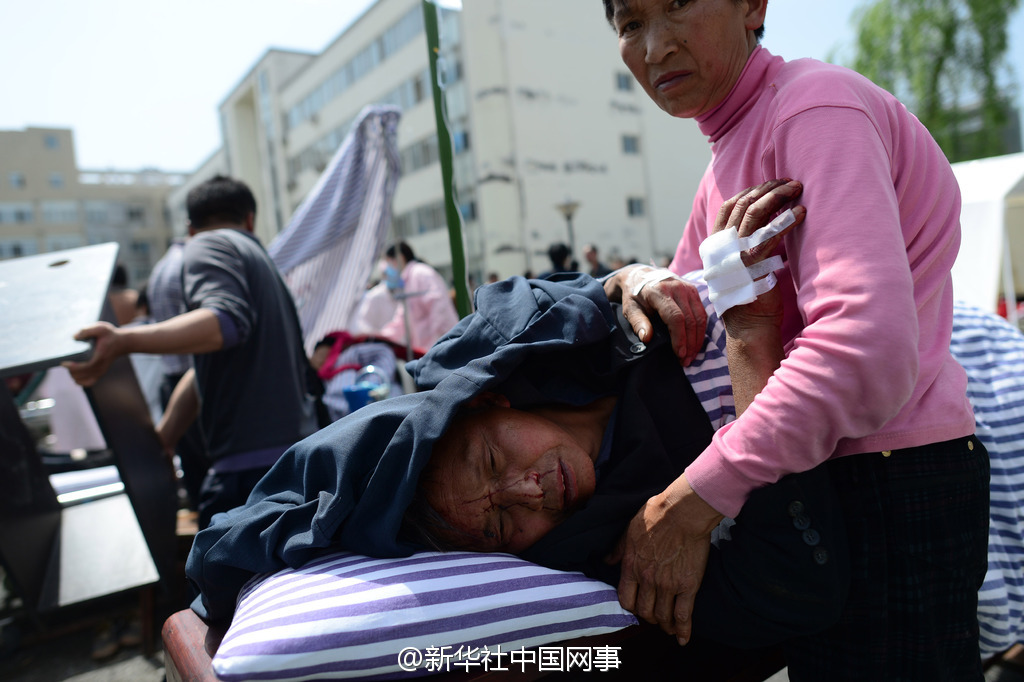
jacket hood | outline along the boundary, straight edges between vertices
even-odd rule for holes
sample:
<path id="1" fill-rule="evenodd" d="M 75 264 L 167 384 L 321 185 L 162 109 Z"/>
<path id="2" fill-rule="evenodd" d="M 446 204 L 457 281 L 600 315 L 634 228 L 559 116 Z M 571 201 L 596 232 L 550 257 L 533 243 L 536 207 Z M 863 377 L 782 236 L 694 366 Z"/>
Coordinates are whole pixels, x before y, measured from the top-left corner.
<path id="1" fill-rule="evenodd" d="M 422 548 L 398 540 L 403 516 L 414 495 L 420 474 L 430 458 L 435 441 L 444 433 L 462 405 L 480 392 L 501 385 L 516 405 L 555 401 L 578 402 L 577 396 L 559 393 L 559 382 L 552 378 L 547 385 L 535 378 L 518 380 L 516 370 L 528 357 L 596 343 L 609 337 L 616 326 L 616 316 L 600 284 L 587 275 L 565 273 L 548 280 L 528 280 L 518 277 L 479 288 L 475 300 L 477 312 L 464 318 L 421 359 L 407 366 L 418 386 L 427 390 L 386 400 L 363 407 L 290 448 L 259 483 L 244 506 L 214 517 L 212 525 L 197 535 L 185 572 L 202 594 L 192 608 L 211 620 L 230 616 L 240 587 L 254 574 L 302 565 L 330 546 L 379 557 L 406 556 Z"/>

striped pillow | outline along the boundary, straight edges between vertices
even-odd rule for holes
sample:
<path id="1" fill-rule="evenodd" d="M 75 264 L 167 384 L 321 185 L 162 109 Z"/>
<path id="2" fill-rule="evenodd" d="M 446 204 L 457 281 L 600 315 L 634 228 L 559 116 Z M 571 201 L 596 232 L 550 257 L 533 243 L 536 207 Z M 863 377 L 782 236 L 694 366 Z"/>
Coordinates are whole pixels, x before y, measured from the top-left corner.
<path id="1" fill-rule="evenodd" d="M 470 553 L 423 553 L 400 559 L 374 559 L 341 551 L 321 558 L 299 569 L 289 569 L 251 579 L 240 595 L 237 611 L 212 663 L 221 680 L 376 679 L 416 676 L 445 670 L 431 670 L 443 651 L 451 658 L 461 648 L 465 658 L 478 660 L 476 671 L 483 671 L 478 659 L 485 653 L 502 652 L 507 667 L 509 652 L 579 637 L 607 633 L 636 624 L 636 618 L 619 606 L 614 588 L 584 575 L 547 569 L 510 555 Z"/>

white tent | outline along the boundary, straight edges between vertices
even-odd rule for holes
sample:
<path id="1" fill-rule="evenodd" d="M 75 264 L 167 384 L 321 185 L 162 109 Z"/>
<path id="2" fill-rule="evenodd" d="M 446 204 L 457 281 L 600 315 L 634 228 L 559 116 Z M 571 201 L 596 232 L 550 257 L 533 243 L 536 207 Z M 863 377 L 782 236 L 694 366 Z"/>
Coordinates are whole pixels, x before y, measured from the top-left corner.
<path id="1" fill-rule="evenodd" d="M 960 187 L 962 198 L 961 226 L 962 238 L 958 258 L 952 270 L 955 298 L 994 313 L 1004 291 L 1012 302 L 1014 294 L 1024 294 L 1024 153 L 1008 155 L 958 163 L 952 166 Z M 1008 305 L 1010 321 L 1016 323 L 1015 305 Z"/>

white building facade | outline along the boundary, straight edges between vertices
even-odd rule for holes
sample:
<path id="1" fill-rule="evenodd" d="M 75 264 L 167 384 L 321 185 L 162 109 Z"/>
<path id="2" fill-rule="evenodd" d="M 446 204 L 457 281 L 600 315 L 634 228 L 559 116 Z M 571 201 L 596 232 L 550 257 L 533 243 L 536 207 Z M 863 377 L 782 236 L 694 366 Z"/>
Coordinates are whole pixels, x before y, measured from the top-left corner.
<path id="1" fill-rule="evenodd" d="M 502 277 L 548 269 L 547 248 L 552 242 L 574 242 L 574 257 L 583 265 L 583 245 L 595 243 L 605 261 L 615 255 L 644 262 L 673 254 L 711 151 L 693 121 L 673 119 L 652 104 L 619 59 L 616 37 L 594 0 L 464 0 L 461 11 L 441 10 L 441 58 L 449 128 L 453 142 L 455 177 L 469 271 L 478 282 L 492 271 Z M 403 110 L 398 138 L 404 171 L 394 197 L 391 240 L 406 239 L 420 258 L 449 275 L 451 262 L 421 0 L 379 0 L 318 55 L 270 49 L 221 104 L 223 169 L 252 185 L 259 206 L 257 232 L 266 244 L 280 231 L 316 181 L 362 108 L 371 103 L 393 103 Z M 576 203 L 570 224 L 557 205 Z"/>

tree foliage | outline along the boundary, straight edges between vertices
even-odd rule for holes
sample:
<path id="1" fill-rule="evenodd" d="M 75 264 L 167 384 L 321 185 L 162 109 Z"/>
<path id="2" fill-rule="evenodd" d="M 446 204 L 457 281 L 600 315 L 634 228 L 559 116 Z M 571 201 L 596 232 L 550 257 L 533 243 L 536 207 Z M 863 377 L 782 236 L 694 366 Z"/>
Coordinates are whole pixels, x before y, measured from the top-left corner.
<path id="1" fill-rule="evenodd" d="M 1004 129 L 1011 109 L 1013 73 L 1006 60 L 1008 19 L 1021 0 L 872 0 L 856 14 L 856 56 L 852 67 L 896 95 L 928 128 L 952 162 L 1005 153 Z"/>

